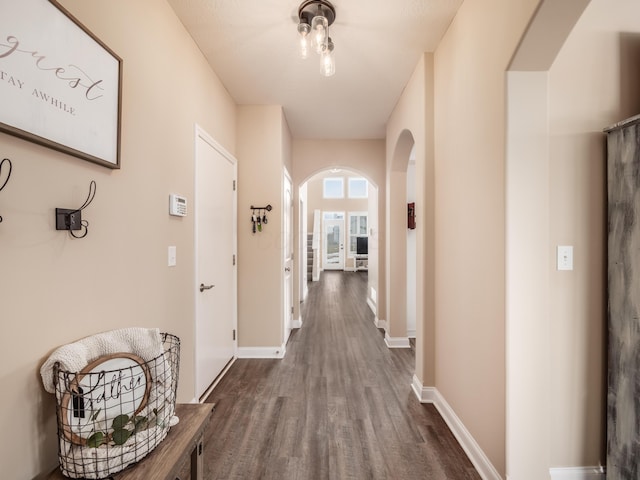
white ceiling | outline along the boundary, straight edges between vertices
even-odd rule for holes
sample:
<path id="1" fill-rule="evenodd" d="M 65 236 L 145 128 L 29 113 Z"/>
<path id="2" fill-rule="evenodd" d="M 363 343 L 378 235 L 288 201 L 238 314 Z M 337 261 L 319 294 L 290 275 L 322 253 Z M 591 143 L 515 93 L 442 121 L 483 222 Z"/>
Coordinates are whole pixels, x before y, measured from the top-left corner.
<path id="1" fill-rule="evenodd" d="M 234 100 L 241 105 L 282 105 L 294 138 L 335 139 L 359 139 L 384 138 L 386 122 L 423 52 L 434 51 L 463 0 L 333 0 L 337 18 L 329 31 L 335 45 L 336 75 L 327 78 L 319 74 L 319 58 L 314 52 L 304 61 L 298 54 L 297 11 L 302 0 L 167 0 L 183 23 Z"/>

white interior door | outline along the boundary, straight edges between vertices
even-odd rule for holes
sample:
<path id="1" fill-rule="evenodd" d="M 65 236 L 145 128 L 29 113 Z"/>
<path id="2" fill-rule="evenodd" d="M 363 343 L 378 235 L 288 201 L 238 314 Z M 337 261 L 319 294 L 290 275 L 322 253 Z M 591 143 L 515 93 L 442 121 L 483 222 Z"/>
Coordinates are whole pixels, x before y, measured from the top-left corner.
<path id="1" fill-rule="evenodd" d="M 325 218 L 323 222 L 323 270 L 344 270 L 344 218 L 338 219 L 327 219 Z"/>
<path id="2" fill-rule="evenodd" d="M 202 130 L 198 128 L 196 132 L 195 227 L 196 232 L 195 269 L 196 326 L 195 331 L 195 354 L 196 398 L 200 398 L 235 355 L 236 346 L 237 300 L 237 285 L 235 259 L 237 233 L 235 180 L 236 176 L 236 160 Z"/>
<path id="3" fill-rule="evenodd" d="M 288 340 L 293 324 L 293 277 L 292 273 L 293 265 L 293 206 L 292 183 L 290 178 L 285 171 L 284 177 L 283 218 L 283 230 L 284 234 L 283 249 L 284 289 L 284 300 L 283 311 L 284 321 L 284 344 Z"/>

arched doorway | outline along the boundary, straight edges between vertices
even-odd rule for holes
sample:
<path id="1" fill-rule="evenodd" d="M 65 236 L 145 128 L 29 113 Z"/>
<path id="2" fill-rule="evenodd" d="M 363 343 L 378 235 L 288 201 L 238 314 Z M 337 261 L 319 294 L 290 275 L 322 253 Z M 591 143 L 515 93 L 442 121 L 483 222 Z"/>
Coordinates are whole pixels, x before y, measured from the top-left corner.
<path id="1" fill-rule="evenodd" d="M 404 129 L 397 142 L 387 175 L 387 236 L 388 254 L 386 258 L 387 288 L 387 326 L 385 336 L 385 341 L 390 348 L 410 348 L 407 324 L 408 298 L 408 283 L 413 280 L 412 291 L 415 291 L 415 273 L 410 280 L 407 275 L 408 270 L 407 266 L 408 234 L 407 216 L 408 190 L 409 186 L 407 172 L 411 155 L 414 151 L 415 141 L 410 131 Z M 415 179 L 412 186 L 415 193 Z"/>
<path id="2" fill-rule="evenodd" d="M 376 315 L 379 299 L 380 232 L 379 203 L 379 187 L 365 172 L 349 167 L 333 167 L 315 172 L 302 181 L 298 188 L 298 259 L 299 297 L 302 302 L 306 296 L 308 282 L 318 280 L 321 270 L 335 268 L 346 271 L 357 271 L 366 270 L 368 274 L 367 303 Z M 339 266 L 327 264 L 328 238 L 332 237 L 335 225 L 341 225 L 340 231 L 343 236 L 338 243 L 342 246 L 342 262 Z M 302 326 L 302 318 L 295 326 Z M 332 228 L 329 232 L 328 225 Z"/>

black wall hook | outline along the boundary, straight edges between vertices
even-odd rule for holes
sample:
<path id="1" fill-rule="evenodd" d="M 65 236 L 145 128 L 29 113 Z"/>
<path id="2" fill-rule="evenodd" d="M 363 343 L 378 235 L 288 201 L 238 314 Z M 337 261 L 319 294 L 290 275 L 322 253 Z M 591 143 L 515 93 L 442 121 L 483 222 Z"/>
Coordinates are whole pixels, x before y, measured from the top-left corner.
<path id="1" fill-rule="evenodd" d="M 95 196 L 97 187 L 96 182 L 92 180 L 89 186 L 89 193 L 83 205 L 77 209 L 55 208 L 56 224 L 56 230 L 65 230 L 69 231 L 70 235 L 75 238 L 84 238 L 88 233 L 88 228 L 89 222 L 81 219 L 81 211 L 90 205 Z M 74 231 L 81 230 L 83 226 L 85 230 L 82 235 L 77 235 L 72 232 Z"/>
<path id="2" fill-rule="evenodd" d="M 272 210 L 272 206 L 269 204 L 264 207 L 256 207 L 252 205 L 249 207 L 252 211 L 251 221 L 252 223 L 252 233 L 261 232 L 263 227 L 263 224 L 267 224 L 268 220 L 265 212 L 269 212 Z"/>
<path id="3" fill-rule="evenodd" d="M 8 158 L 4 158 L 0 163 L 0 177 L 1 179 L 3 165 L 8 165 L 8 173 L 6 179 L 2 183 L 0 186 L 0 191 L 2 191 L 7 184 L 11 176 L 12 170 L 12 163 L 10 159 Z M 0 218 L 0 223 L 2 223 L 3 219 L 1 215 Z"/>

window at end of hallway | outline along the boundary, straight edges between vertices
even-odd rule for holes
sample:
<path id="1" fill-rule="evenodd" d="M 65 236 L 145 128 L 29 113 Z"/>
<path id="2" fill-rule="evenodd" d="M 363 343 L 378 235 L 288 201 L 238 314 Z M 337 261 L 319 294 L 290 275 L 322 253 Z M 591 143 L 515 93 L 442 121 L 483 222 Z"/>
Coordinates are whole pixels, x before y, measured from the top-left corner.
<path id="1" fill-rule="evenodd" d="M 340 177 L 328 177 L 323 180 L 323 199 L 337 199 L 344 198 L 344 179 Z"/>
<path id="2" fill-rule="evenodd" d="M 350 177 L 348 183 L 348 198 L 368 198 L 368 181 L 364 178 Z"/>

